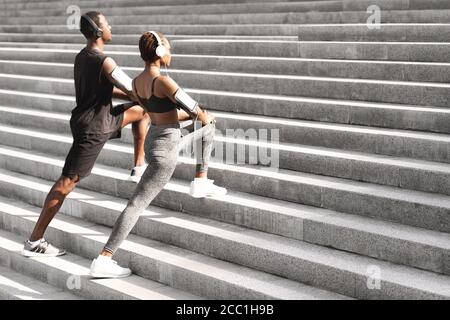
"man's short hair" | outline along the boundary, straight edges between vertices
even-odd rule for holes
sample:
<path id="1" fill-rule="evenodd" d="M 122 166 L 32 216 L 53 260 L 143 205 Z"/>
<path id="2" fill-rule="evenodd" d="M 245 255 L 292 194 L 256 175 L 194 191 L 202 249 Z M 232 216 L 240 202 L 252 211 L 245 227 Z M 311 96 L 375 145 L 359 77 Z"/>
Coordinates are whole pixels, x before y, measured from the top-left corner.
<path id="1" fill-rule="evenodd" d="M 88 39 L 95 37 L 94 31 L 95 31 L 92 25 L 86 19 L 82 18 L 80 20 L 80 30 L 83 35 Z M 100 18 L 101 13 L 96 11 L 91 11 L 84 14 L 88 16 L 89 16 L 94 23 L 99 27 L 100 27 Z"/>

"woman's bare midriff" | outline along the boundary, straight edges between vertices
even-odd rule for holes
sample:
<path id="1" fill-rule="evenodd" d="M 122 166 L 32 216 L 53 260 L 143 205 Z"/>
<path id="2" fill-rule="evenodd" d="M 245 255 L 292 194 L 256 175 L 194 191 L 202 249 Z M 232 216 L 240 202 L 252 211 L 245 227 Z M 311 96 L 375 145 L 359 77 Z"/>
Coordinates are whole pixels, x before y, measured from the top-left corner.
<path id="1" fill-rule="evenodd" d="M 162 113 L 156 113 L 150 112 L 148 113 L 151 119 L 151 123 L 155 125 L 160 125 L 173 124 L 178 123 L 178 114 L 177 109 L 172 109 L 172 110 Z"/>

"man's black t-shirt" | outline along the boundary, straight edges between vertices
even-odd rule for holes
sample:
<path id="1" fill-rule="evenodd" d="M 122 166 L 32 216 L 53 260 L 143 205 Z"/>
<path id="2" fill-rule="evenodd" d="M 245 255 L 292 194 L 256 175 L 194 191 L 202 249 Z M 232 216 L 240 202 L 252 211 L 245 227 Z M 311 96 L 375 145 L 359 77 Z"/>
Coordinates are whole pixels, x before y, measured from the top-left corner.
<path id="1" fill-rule="evenodd" d="M 72 111 L 72 116 L 70 122 L 72 130 L 75 134 L 80 135 L 92 134 L 96 135 L 101 134 L 108 134 L 117 130 L 120 126 L 120 118 L 111 114 L 112 108 L 112 100 L 113 84 L 103 75 L 102 70 L 103 62 L 108 57 L 99 51 L 85 48 L 78 53 L 75 59 L 74 70 L 74 75 L 76 95 L 76 106 Z"/>

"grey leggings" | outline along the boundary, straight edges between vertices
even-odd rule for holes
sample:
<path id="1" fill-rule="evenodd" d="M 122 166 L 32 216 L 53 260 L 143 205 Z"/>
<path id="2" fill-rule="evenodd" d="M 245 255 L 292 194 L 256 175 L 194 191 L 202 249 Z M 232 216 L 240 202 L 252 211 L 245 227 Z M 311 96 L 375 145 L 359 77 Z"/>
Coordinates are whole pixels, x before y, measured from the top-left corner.
<path id="1" fill-rule="evenodd" d="M 186 145 L 198 141 L 197 146 L 201 145 L 201 152 L 196 152 L 197 158 L 197 172 L 206 172 L 211 155 L 215 130 L 215 124 L 209 124 L 194 132 L 188 134 L 182 137 L 181 135 L 180 124 L 176 124 L 162 125 L 158 126 L 154 125 L 151 126 L 147 135 L 145 143 L 145 153 L 146 159 L 149 164 L 135 190 L 126 207 L 119 217 L 114 226 L 111 235 L 104 248 L 105 251 L 114 254 L 121 244 L 126 238 L 137 222 L 140 215 L 150 204 L 163 188 L 170 179 L 176 167 L 179 150 Z M 193 130 L 193 125 L 186 128 L 189 132 Z"/>

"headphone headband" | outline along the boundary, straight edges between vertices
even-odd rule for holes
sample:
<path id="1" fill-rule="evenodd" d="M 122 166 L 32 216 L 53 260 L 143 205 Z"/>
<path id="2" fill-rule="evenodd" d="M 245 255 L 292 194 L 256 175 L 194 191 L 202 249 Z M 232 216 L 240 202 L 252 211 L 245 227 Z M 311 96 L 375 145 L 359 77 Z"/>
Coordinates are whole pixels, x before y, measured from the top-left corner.
<path id="1" fill-rule="evenodd" d="M 98 38 L 102 37 L 103 33 L 103 32 L 95 22 L 86 14 L 85 14 L 81 17 L 88 21 L 91 26 L 93 27 L 94 31 L 94 35 Z"/>
<path id="2" fill-rule="evenodd" d="M 156 39 L 159 47 L 160 46 L 162 45 L 162 42 L 158 34 L 154 31 L 149 31 Z"/>
<path id="3" fill-rule="evenodd" d="M 157 33 L 158 32 L 152 31 L 147 31 L 150 33 L 156 38 L 157 42 L 157 47 L 155 51 L 156 55 L 161 58 L 167 53 L 166 47 L 163 46 L 161 39 Z"/>

